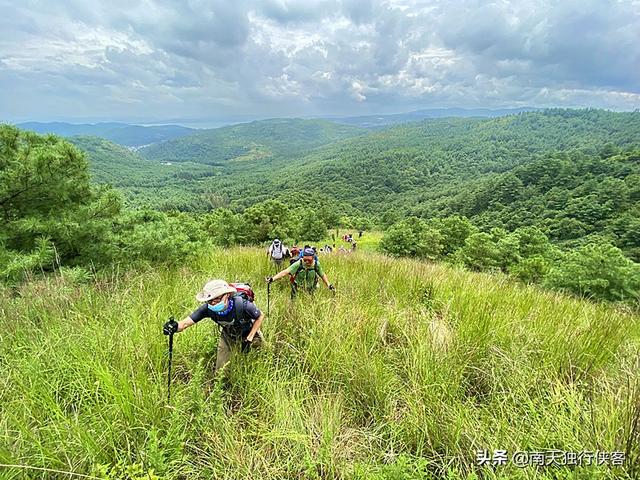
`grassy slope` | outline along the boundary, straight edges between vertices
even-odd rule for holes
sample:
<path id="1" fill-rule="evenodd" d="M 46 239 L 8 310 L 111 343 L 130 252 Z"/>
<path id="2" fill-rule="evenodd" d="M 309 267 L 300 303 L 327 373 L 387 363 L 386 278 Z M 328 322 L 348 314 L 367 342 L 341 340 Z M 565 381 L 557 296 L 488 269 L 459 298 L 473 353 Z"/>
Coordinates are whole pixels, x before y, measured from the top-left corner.
<path id="1" fill-rule="evenodd" d="M 192 296 L 210 276 L 247 280 L 255 284 L 259 307 L 266 308 L 266 290 L 262 279 L 269 269 L 261 250 L 213 251 L 180 270 L 150 269 L 83 286 L 61 277 L 27 284 L 15 298 L 0 292 L 0 311 L 4 320 L 0 338 L 0 429 L 0 463 L 22 464 L 88 473 L 98 464 L 137 463 L 168 478 L 444 478 L 521 478 L 570 478 L 571 470 L 541 471 L 504 467 L 494 470 L 475 467 L 475 449 L 540 450 L 623 450 L 630 440 L 635 463 L 640 455 L 638 438 L 629 437 L 630 414 L 640 398 L 640 317 L 511 283 L 504 278 L 451 270 L 446 267 L 369 255 L 332 256 L 322 259 L 329 276 L 340 288 L 334 299 L 323 289 L 312 303 L 304 297 L 292 306 L 284 282 L 273 286 L 270 316 L 263 328 L 269 344 L 262 352 L 239 358 L 227 384 L 212 380 L 216 336 L 207 322 L 175 337 L 172 409 L 166 407 L 166 338 L 160 334 L 162 322 L 171 314 L 182 317 L 197 306 Z M 595 467 L 582 469 L 580 478 L 624 478 L 624 471 Z M 19 469 L 0 469 L 2 478 L 38 478 L 34 472 L 22 477 Z"/>

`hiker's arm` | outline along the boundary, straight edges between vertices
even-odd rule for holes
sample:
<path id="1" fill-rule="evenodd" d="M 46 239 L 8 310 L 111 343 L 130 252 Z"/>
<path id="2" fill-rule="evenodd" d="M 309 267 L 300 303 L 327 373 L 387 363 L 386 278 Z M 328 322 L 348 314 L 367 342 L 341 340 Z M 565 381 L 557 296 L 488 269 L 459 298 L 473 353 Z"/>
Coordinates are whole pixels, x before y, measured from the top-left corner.
<path id="1" fill-rule="evenodd" d="M 330 284 L 328 278 L 326 274 L 323 274 L 321 278 L 326 287 L 329 288 Z"/>
<path id="2" fill-rule="evenodd" d="M 285 269 L 273 276 L 272 279 L 274 281 L 279 280 L 279 279 L 284 277 L 284 276 L 288 275 L 289 271 L 288 269 Z"/>
<path id="3" fill-rule="evenodd" d="M 247 334 L 246 340 L 250 342 L 253 341 L 254 337 L 256 333 L 259 329 L 261 325 L 264 318 L 264 314 L 262 312 L 259 317 L 255 320 L 251 330 L 248 335 Z"/>
<path id="4" fill-rule="evenodd" d="M 178 322 L 178 328 L 177 332 L 180 332 L 191 326 L 195 324 L 196 322 L 188 316 L 184 319 Z"/>

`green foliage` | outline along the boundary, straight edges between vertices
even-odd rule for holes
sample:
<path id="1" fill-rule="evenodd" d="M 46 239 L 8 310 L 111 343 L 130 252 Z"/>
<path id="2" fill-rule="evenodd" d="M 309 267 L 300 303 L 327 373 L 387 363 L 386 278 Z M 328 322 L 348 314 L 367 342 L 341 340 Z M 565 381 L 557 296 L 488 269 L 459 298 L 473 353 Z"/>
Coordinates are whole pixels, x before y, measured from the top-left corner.
<path id="1" fill-rule="evenodd" d="M 327 226 L 323 220 L 312 211 L 307 209 L 303 209 L 297 213 L 297 227 L 295 237 L 297 239 L 303 239 L 314 242 L 318 241 L 326 237 L 327 230 Z"/>
<path id="2" fill-rule="evenodd" d="M 54 257 L 57 264 L 86 263 L 102 257 L 110 257 L 109 237 L 111 224 L 120 211 L 120 199 L 116 192 L 104 187 L 96 188 L 90 184 L 86 159 L 73 145 L 52 136 L 41 137 L 35 134 L 21 132 L 13 127 L 0 125 L 0 215 L 3 221 L 0 243 L 12 258 L 2 276 L 14 280 L 20 271 L 27 272 L 35 268 L 52 269 Z"/>
<path id="3" fill-rule="evenodd" d="M 140 463 L 127 464 L 121 461 L 113 465 L 99 465 L 94 467 L 91 473 L 96 477 L 105 480 L 163 480 L 159 476 L 154 473 L 153 469 L 146 471 Z"/>
<path id="4" fill-rule="evenodd" d="M 176 263 L 183 260 L 198 248 L 206 238 L 204 229 L 194 222 L 192 218 L 185 214 L 175 214 L 171 216 L 161 212 L 149 211 L 130 211 L 119 219 L 117 230 L 117 242 L 119 249 L 118 255 L 120 259 L 129 263 L 144 261 L 155 263 Z"/>
<path id="5" fill-rule="evenodd" d="M 389 228 L 382 239 L 381 246 L 382 250 L 392 255 L 401 256 L 416 256 L 419 250 L 420 240 L 422 233 L 426 226 L 420 219 L 413 217 L 402 221 Z"/>
<path id="6" fill-rule="evenodd" d="M 202 231 L 190 217 L 149 211 L 122 212 L 120 194 L 109 187 L 92 185 L 84 155 L 73 145 L 55 136 L 42 136 L 22 131 L 3 124 L 0 128 L 0 216 L 4 225 L 0 235 L 0 279 L 15 283 L 34 272 L 44 272 L 63 267 L 100 267 L 119 262 L 130 264 L 137 262 L 175 262 L 186 257 L 203 239 Z"/>
<path id="7" fill-rule="evenodd" d="M 624 256 L 621 250 L 611 244 L 588 244 L 576 250 L 568 252 L 563 256 L 563 261 L 552 267 L 544 282 L 552 288 L 561 289 L 583 296 L 618 301 L 638 301 L 640 297 L 640 266 Z"/>
<path id="8" fill-rule="evenodd" d="M 461 248 L 465 243 L 467 238 L 474 233 L 477 232 L 477 228 L 465 217 L 461 216 L 453 216 L 434 220 L 433 225 L 443 236 L 444 254 L 450 254 Z"/>
<path id="9" fill-rule="evenodd" d="M 488 233 L 480 232 L 471 235 L 465 240 L 465 244 L 456 254 L 459 260 L 463 262 L 466 266 L 478 271 L 485 270 L 489 270 L 498 266 L 500 261 L 500 253 L 495 242 Z"/>
<path id="10" fill-rule="evenodd" d="M 408 256 L 429 259 L 444 258 L 451 262 L 460 264 L 476 271 L 501 271 L 512 275 L 525 283 L 538 283 L 550 288 L 600 300 L 619 301 L 635 304 L 640 300 L 640 265 L 625 257 L 620 249 L 606 242 L 605 238 L 594 238 L 598 241 L 579 248 L 562 251 L 552 245 L 544 233 L 537 227 L 522 227 L 510 233 L 500 228 L 494 228 L 487 232 L 477 232 L 466 218 L 456 217 L 439 219 L 428 224 L 414 217 L 395 224 L 387 230 L 380 245 L 382 251 L 395 256 Z M 446 229 L 444 233 L 433 225 Z M 465 242 L 460 245 L 461 238 Z"/>
<path id="11" fill-rule="evenodd" d="M 293 232 L 291 217 L 292 213 L 287 205 L 280 201 L 276 200 L 269 200 L 254 205 L 246 210 L 243 215 L 247 225 L 249 238 L 252 243 L 264 242 L 277 237 L 282 238 L 288 238 L 292 236 Z"/>
<path id="12" fill-rule="evenodd" d="M 509 272 L 524 283 L 541 283 L 542 281 L 549 271 L 549 261 L 542 255 L 535 254 L 535 255 L 525 258 L 516 264 L 509 267 Z"/>
<path id="13" fill-rule="evenodd" d="M 235 245 L 243 245 L 249 243 L 249 237 L 250 233 L 245 220 L 242 215 L 234 213 L 228 209 L 218 209 L 204 217 L 204 227 L 205 233 L 215 244 L 223 247 L 227 247 Z"/>

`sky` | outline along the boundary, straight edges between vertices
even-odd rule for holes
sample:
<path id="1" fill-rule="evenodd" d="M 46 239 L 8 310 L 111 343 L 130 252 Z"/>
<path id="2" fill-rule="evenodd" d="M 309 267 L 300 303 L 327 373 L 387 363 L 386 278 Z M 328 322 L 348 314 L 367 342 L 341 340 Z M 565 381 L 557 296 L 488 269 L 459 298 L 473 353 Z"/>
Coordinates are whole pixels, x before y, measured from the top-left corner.
<path id="1" fill-rule="evenodd" d="M 518 1 L 290 0 L 173 0 L 0 0 L 0 121 L 154 121 L 337 115 L 360 115 L 403 112 L 428 108 L 596 107 L 617 110 L 640 109 L 640 0 L 617 1 L 567 0 Z"/>

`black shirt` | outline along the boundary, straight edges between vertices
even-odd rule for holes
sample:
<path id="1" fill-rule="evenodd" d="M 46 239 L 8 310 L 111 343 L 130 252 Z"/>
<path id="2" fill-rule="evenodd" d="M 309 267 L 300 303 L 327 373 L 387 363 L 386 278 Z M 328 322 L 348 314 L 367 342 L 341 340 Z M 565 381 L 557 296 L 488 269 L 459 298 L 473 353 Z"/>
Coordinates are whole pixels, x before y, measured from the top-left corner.
<path id="1" fill-rule="evenodd" d="M 250 331 L 254 321 L 261 315 L 261 311 L 257 308 L 253 302 L 244 299 L 240 297 L 233 297 L 234 304 L 233 308 L 225 315 L 218 314 L 210 310 L 207 303 L 203 304 L 188 316 L 196 323 L 205 318 L 211 318 L 217 323 L 221 325 L 224 330 L 229 334 L 235 337 L 240 333 L 244 338 Z M 236 317 L 238 308 L 242 308 L 245 322 L 240 325 L 236 325 L 230 326 L 225 324 L 233 321 Z"/>

